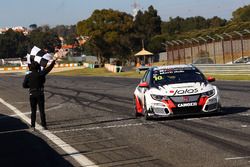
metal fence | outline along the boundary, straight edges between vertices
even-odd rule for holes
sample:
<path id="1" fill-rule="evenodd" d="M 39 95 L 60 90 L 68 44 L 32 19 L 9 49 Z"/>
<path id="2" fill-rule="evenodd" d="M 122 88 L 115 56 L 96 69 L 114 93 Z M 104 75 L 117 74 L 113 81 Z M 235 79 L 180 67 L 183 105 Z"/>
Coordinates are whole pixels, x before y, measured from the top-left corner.
<path id="1" fill-rule="evenodd" d="M 196 64 L 231 64 L 238 60 L 243 59 L 250 56 L 250 31 L 246 30 L 240 32 L 236 31 L 230 33 L 216 34 L 214 36 L 210 36 L 187 39 L 181 40 L 177 40 L 167 41 L 163 44 L 166 46 L 167 60 L 168 64 L 191 64 L 189 63 Z"/>

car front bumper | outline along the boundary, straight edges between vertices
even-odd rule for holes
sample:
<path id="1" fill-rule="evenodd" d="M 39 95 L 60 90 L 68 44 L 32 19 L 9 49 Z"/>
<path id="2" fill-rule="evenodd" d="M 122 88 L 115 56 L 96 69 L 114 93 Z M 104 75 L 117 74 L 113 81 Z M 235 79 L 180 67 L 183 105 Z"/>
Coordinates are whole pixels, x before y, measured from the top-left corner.
<path id="1" fill-rule="evenodd" d="M 198 102 L 192 102 L 192 105 L 181 105 L 184 106 L 188 106 L 186 107 L 178 107 L 178 105 L 176 103 L 173 108 L 173 105 L 169 105 L 169 103 L 165 102 L 158 102 L 151 103 L 151 104 L 148 111 L 148 116 L 151 117 L 168 117 L 180 115 L 186 115 L 203 114 L 208 113 L 219 112 L 221 104 L 220 106 L 219 98 L 215 96 L 214 97 L 208 98 L 203 105 Z M 181 103 L 184 104 L 189 104 L 187 103 Z"/>

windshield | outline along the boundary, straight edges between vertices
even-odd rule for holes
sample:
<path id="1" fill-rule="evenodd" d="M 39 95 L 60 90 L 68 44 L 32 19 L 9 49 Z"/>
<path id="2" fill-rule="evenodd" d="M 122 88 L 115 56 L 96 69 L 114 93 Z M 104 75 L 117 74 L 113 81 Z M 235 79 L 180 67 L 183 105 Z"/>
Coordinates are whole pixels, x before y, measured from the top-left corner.
<path id="1" fill-rule="evenodd" d="M 196 69 L 192 68 L 187 68 L 189 69 L 168 69 L 154 70 L 153 73 L 153 84 L 157 86 L 180 83 L 195 82 L 204 82 L 206 81 L 204 76 L 201 72 Z"/>

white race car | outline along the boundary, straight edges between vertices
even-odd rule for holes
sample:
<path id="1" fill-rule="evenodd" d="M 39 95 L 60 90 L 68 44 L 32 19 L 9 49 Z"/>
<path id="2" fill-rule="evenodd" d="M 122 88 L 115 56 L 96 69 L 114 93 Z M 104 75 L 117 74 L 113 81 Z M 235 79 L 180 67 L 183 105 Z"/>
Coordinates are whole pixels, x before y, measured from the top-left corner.
<path id="1" fill-rule="evenodd" d="M 221 108 L 220 102 L 219 91 L 217 87 L 209 83 L 214 82 L 215 78 L 211 77 L 205 78 L 201 71 L 192 65 L 174 65 L 172 66 L 166 66 L 152 67 L 147 70 L 140 83 L 136 88 L 134 92 L 135 108 L 135 112 L 136 116 L 144 115 L 146 119 L 153 118 L 175 116 L 175 115 L 198 114 L 204 113 L 219 112 Z"/>

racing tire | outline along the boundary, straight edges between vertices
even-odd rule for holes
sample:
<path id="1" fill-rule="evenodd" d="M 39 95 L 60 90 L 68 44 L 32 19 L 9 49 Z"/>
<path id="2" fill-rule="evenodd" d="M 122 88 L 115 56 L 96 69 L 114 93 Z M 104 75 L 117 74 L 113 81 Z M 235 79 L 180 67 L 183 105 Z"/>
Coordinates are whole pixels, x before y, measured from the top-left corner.
<path id="1" fill-rule="evenodd" d="M 144 113 L 145 120 L 150 120 L 152 118 L 148 116 L 148 112 L 147 109 Z"/>
<path id="2" fill-rule="evenodd" d="M 148 112 L 146 104 L 146 99 L 144 97 L 144 109 L 143 107 L 144 112 L 144 116 L 145 120 L 150 120 L 151 118 L 148 114 Z"/>
<path id="3" fill-rule="evenodd" d="M 134 116 L 137 118 L 141 116 L 143 116 L 139 113 L 138 113 L 136 108 L 135 106 L 134 112 Z"/>
<path id="4" fill-rule="evenodd" d="M 223 112 L 221 104 L 218 104 L 218 106 L 217 113 L 223 115 L 224 112 Z"/>

